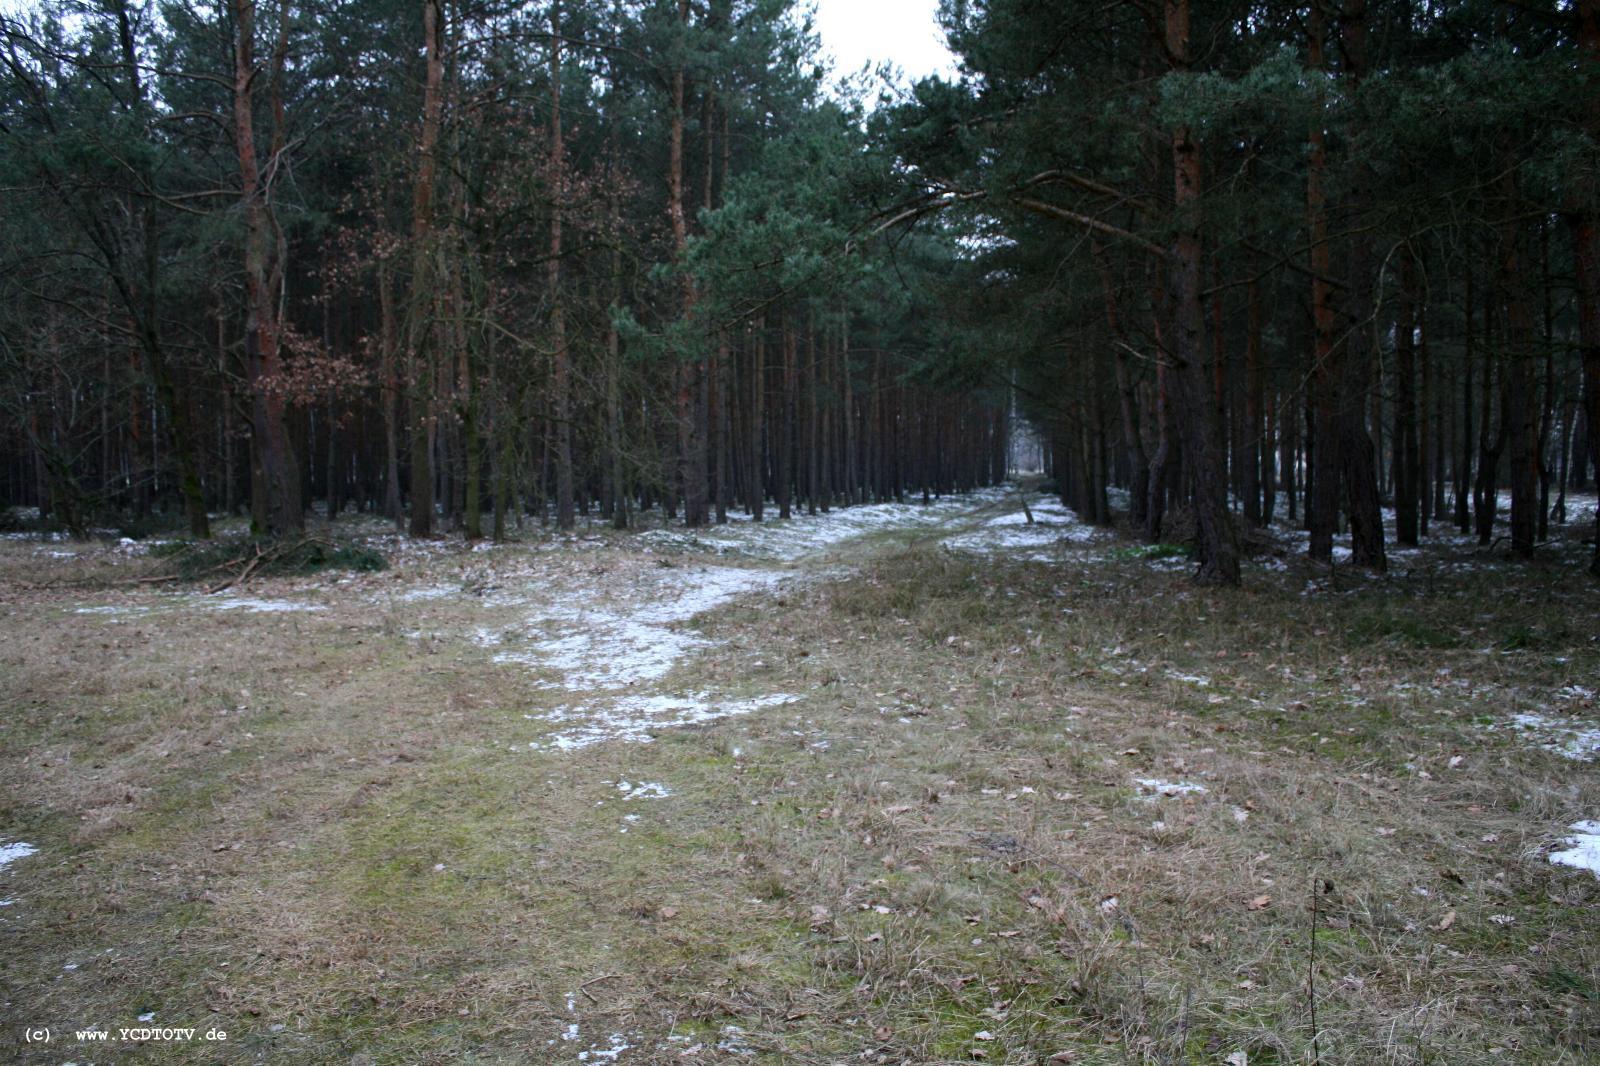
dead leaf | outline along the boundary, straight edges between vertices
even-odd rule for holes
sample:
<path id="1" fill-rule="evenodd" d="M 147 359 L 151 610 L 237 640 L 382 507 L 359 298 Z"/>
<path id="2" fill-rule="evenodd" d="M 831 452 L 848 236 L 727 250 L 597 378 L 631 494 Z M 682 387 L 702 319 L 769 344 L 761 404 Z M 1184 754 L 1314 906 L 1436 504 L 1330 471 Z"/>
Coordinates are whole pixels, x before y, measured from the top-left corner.
<path id="1" fill-rule="evenodd" d="M 1248 1066 L 1248 1057 L 1247 1052 L 1242 1050 L 1231 1053 L 1224 1061 L 1227 1066 Z"/>
<path id="2" fill-rule="evenodd" d="M 995 1038 L 993 1034 L 986 1030 L 982 1030 L 975 1033 L 973 1037 L 975 1040 L 984 1041 L 993 1041 Z"/>
<path id="3" fill-rule="evenodd" d="M 1442 920 L 1434 927 L 1436 931 L 1442 932 L 1448 930 L 1454 923 L 1457 917 L 1457 912 L 1453 910 L 1446 914 Z"/>
<path id="4" fill-rule="evenodd" d="M 1267 907 L 1271 904 L 1272 900 L 1271 896 L 1263 894 L 1253 898 L 1246 903 L 1247 910 L 1254 911 L 1263 909 Z"/>
<path id="5" fill-rule="evenodd" d="M 669 920 L 675 918 L 679 912 L 675 907 L 667 906 L 659 909 L 658 916 L 664 920 Z"/>

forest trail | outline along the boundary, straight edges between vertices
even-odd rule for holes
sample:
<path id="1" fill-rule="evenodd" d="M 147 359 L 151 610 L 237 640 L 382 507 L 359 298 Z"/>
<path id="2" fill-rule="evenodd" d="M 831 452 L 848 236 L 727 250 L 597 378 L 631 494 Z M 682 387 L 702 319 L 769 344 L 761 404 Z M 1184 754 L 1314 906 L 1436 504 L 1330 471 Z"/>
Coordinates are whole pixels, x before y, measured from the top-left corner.
<path id="1" fill-rule="evenodd" d="M 473 625 L 472 642 L 490 651 L 494 663 L 522 665 L 562 701 L 525 715 L 527 720 L 550 731 L 527 745 L 534 749 L 572 750 L 603 742 L 649 742 L 658 731 L 799 703 L 803 693 L 753 690 L 749 680 L 735 677 L 697 689 L 680 678 L 697 674 L 689 660 L 715 646 L 693 630 L 696 617 L 736 604 L 747 610 L 778 609 L 799 585 L 820 579 L 845 580 L 871 556 L 927 544 L 972 553 L 1034 552 L 1080 525 L 1056 502 L 1035 504 L 1036 522 L 1027 525 L 1022 492 L 1001 488 L 925 502 L 886 503 L 761 522 L 743 521 L 699 531 L 657 530 L 639 538 L 657 549 L 683 553 L 659 558 L 654 566 L 590 567 L 581 595 L 552 599 L 549 588 L 500 588 L 483 600 L 488 623 Z M 758 648 L 751 659 L 756 674 L 762 664 Z"/>
<path id="2" fill-rule="evenodd" d="M 338 531 L 386 553 L 390 571 L 265 578 L 212 596 L 127 581 L 153 564 L 142 545 L 0 539 L 0 571 L 15 624 L 0 632 L 6 699 L 0 769 L 15 785 L 0 802 L 0 924 L 17 946 L 2 981 L 15 1015 L 70 1028 L 95 1019 L 226 1026 L 240 1061 L 774 1063 L 996 1061 L 1132 1062 L 1187 1024 L 1205 1028 L 1209 1058 L 1272 1056 L 1266 1033 L 1302 1027 L 1310 877 L 1336 885 L 1318 904 L 1322 1037 L 1342 1061 L 1384 1061 L 1393 1017 L 1409 1017 L 1450 1062 L 1556 1061 L 1582 1026 L 1596 962 L 1590 863 L 1599 797 L 1594 593 L 1563 566 L 1522 568 L 1441 539 L 1382 579 L 1306 563 L 1293 528 L 1247 560 L 1244 590 L 1197 591 L 1180 548 L 1135 544 L 1079 522 L 1057 499 L 1010 489 L 695 530 L 540 532 L 508 545 L 407 540 L 372 519 L 341 518 Z M 1530 1009 L 1505 1024 L 1505 982 Z"/>

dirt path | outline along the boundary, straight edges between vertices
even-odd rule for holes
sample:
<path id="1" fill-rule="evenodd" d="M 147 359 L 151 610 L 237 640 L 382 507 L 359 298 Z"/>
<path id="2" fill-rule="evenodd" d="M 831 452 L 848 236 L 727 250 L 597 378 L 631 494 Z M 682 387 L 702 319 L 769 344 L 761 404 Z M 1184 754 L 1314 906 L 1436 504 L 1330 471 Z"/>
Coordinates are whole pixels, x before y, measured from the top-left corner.
<path id="1" fill-rule="evenodd" d="M 1304 976 L 1315 965 L 1324 1061 L 1583 1061 L 1596 1031 L 1600 882 L 1582 868 L 1600 785 L 1583 738 L 1597 728 L 1592 679 L 1600 669 L 1594 593 L 1536 568 L 1466 566 L 1440 554 L 1433 578 L 1338 579 L 1269 553 L 1253 561 L 1241 593 L 1197 593 L 1184 560 L 1114 540 L 1040 498 L 1030 525 L 1012 493 L 696 531 L 586 532 L 494 548 L 403 541 L 353 524 L 398 562 L 389 573 L 272 580 L 217 598 L 124 586 L 97 592 L 7 591 L 0 699 L 0 922 L 5 1055 L 23 1061 L 492 1063 L 1052 1063 L 1305 1061 L 1311 1045 Z M 17 1025 L 135 1027 L 147 1024 L 226 1028 L 228 1045 L 24 1046 Z M 2 544 L 0 566 L 35 579 L 136 568 L 131 549 Z M 1313 877 L 1320 883 L 1314 960 L 1306 956 Z M 1574 731 L 1545 737 L 1532 719 Z"/>

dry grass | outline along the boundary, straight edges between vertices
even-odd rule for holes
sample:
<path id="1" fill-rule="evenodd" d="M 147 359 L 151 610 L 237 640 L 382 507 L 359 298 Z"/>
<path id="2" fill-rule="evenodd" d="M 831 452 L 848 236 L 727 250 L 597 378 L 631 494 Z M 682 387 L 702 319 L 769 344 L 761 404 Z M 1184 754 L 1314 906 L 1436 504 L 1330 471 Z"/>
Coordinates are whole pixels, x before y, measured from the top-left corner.
<path id="1" fill-rule="evenodd" d="M 439 548 L 404 558 L 395 573 L 269 582 L 249 594 L 311 599 L 323 612 L 227 615 L 145 588 L 11 590 L 1 639 L 0 840 L 29 839 L 42 851 L 0 873 L 7 952 L 0 975 L 8 1051 L 55 1063 L 84 1053 L 14 1044 L 21 1026 L 129 1025 L 150 1010 L 161 1024 L 225 1026 L 229 1045 L 117 1046 L 117 1061 L 572 1062 L 625 1039 L 621 1062 L 1215 1063 L 1241 1051 L 1254 1063 L 1364 1063 L 1586 1062 L 1600 1045 L 1600 881 L 1544 861 L 1561 828 L 1600 809 L 1600 773 L 1484 725 L 1553 702 L 1560 688 L 1600 677 L 1600 596 L 1567 565 L 1455 567 L 1473 554 L 1428 553 L 1385 582 L 1338 575 L 1335 590 L 1302 594 L 1323 572 L 1256 568 L 1241 592 L 1201 592 L 1134 553 L 1086 552 L 1047 566 L 967 560 L 917 538 L 883 535 L 859 571 L 788 588 L 781 610 L 746 600 L 700 621 L 717 646 L 681 664 L 660 691 L 803 692 L 805 701 L 658 737 L 565 753 L 528 750 L 546 726 L 523 716 L 568 698 L 465 639 L 476 628 L 513 625 L 521 608 L 497 604 L 492 588 L 617 597 L 662 558 L 612 536 L 481 553 Z M 42 561 L 5 546 L 0 576 L 133 575 L 140 564 L 103 553 Z M 1141 792 L 1138 778 L 1203 784 L 1206 792 L 1158 799 Z M 621 800 L 614 781 L 663 781 L 667 800 Z M 72 613 L 88 602 L 146 609 L 121 616 Z M 1594 720 L 1581 697 L 1559 708 Z M 462 591 L 407 600 L 417 588 Z"/>

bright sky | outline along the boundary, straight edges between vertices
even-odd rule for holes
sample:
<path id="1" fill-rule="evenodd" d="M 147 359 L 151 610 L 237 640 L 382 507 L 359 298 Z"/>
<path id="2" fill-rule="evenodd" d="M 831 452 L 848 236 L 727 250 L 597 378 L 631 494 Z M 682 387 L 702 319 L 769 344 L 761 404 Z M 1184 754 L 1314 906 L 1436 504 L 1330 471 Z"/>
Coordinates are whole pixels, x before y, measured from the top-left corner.
<path id="1" fill-rule="evenodd" d="M 865 64 L 887 60 L 901 67 L 910 81 L 935 73 L 954 78 L 956 60 L 945 47 L 943 35 L 935 19 L 939 0 L 816 0 L 816 26 L 824 47 L 836 58 L 836 77 L 855 73 Z"/>

